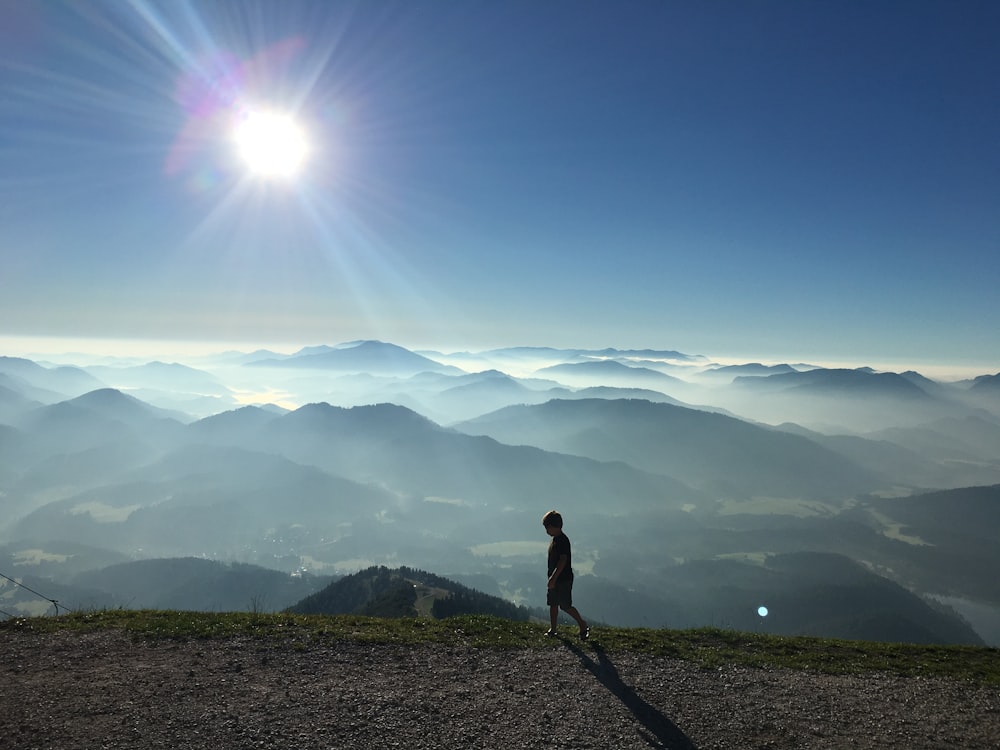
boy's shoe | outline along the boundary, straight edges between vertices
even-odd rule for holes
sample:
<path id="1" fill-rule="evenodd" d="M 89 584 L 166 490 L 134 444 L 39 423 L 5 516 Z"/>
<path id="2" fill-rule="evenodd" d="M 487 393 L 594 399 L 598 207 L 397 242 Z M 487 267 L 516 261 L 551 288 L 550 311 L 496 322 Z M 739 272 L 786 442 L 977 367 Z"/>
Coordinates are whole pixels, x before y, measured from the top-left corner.
<path id="1" fill-rule="evenodd" d="M 580 632 L 579 635 L 581 640 L 585 641 L 589 639 L 590 633 L 590 629 L 589 625 L 584 627 L 580 628 Z"/>
<path id="2" fill-rule="evenodd" d="M 558 635 L 558 634 L 557 630 L 551 628 L 543 634 L 547 637 L 553 637 Z"/>

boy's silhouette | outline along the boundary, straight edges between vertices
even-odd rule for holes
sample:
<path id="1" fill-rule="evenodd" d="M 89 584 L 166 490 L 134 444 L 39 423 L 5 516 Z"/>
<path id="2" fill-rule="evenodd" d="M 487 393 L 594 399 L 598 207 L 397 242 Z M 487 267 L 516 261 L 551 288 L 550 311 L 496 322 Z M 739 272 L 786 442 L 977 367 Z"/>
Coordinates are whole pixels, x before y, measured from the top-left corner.
<path id="1" fill-rule="evenodd" d="M 547 534 L 552 537 L 548 550 L 548 569 L 547 602 L 550 608 L 550 628 L 546 633 L 547 637 L 557 635 L 558 612 L 560 608 L 571 616 L 578 623 L 580 639 L 585 640 L 589 637 L 589 626 L 572 603 L 572 589 L 574 576 L 571 564 L 571 546 L 569 538 L 562 532 L 563 520 L 558 511 L 552 510 L 544 515 L 542 521 Z"/>

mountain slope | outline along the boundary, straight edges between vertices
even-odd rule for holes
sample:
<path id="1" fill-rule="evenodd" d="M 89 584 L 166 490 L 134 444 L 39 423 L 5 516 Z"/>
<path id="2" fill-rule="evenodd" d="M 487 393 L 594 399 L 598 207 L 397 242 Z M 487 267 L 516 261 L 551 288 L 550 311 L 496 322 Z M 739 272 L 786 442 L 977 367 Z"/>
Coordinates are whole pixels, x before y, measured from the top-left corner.
<path id="1" fill-rule="evenodd" d="M 913 590 L 933 595 L 953 596 L 988 604 L 996 609 L 1000 603 L 1000 590 L 997 586 L 995 572 L 1000 566 L 1000 485 L 993 485 L 924 493 L 903 498 L 865 497 L 848 515 L 879 530 L 888 537 L 905 541 L 896 545 L 895 555 L 882 561 L 884 565 L 891 568 L 894 578 Z"/>
<path id="2" fill-rule="evenodd" d="M 484 614 L 500 616 L 512 620 L 526 621 L 529 617 L 528 610 L 494 596 L 487 595 L 445 578 L 427 572 L 404 567 L 393 569 L 382 567 L 372 567 L 332 582 L 326 587 L 288 608 L 289 612 L 301 614 L 360 614 L 384 617 L 432 616 L 438 618 L 464 614 Z"/>
<path id="3" fill-rule="evenodd" d="M 5 356 L 0 356 L 0 373 L 13 378 L 18 385 L 17 390 L 26 397 L 46 403 L 50 403 L 70 397 L 74 397 L 99 388 L 106 385 L 80 368 L 67 366 L 49 368 L 27 359 Z"/>
<path id="4" fill-rule="evenodd" d="M 988 419 L 975 415 L 947 418 L 911 427 L 888 428 L 871 434 L 875 438 L 885 439 L 914 451 L 932 460 L 971 462 L 993 464 L 1000 470 L 1000 420 Z"/>
<path id="5" fill-rule="evenodd" d="M 114 388 L 138 388 L 161 389 L 168 391 L 196 393 L 207 395 L 222 395 L 230 392 L 218 378 L 204 371 L 183 364 L 154 361 L 142 365 L 122 367 L 105 365 L 88 367 L 87 371 Z"/>
<path id="6" fill-rule="evenodd" d="M 624 461 L 643 470 L 670 475 L 689 485 L 734 496 L 773 495 L 784 497 L 841 498 L 878 487 L 883 480 L 876 474 L 804 438 L 767 429 L 731 417 L 672 405 L 638 400 L 554 400 L 539 406 L 510 407 L 456 426 L 472 434 L 486 434 L 509 444 L 528 444 L 605 461 Z"/>
<path id="7" fill-rule="evenodd" d="M 220 562 L 196 558 L 134 560 L 83 573 L 74 580 L 75 585 L 107 593 L 110 603 L 106 606 L 121 606 L 133 609 L 162 609 L 204 611 L 279 611 L 324 586 L 329 578 L 306 575 L 293 575 L 252 565 Z"/>
<path id="8" fill-rule="evenodd" d="M 739 376 L 756 377 L 764 377 L 777 374 L 796 373 L 796 369 L 787 364 L 782 364 L 769 366 L 758 363 L 745 363 L 747 364 L 721 366 L 709 368 L 699 373 L 699 377 L 723 380 L 732 380 Z"/>
<path id="9" fill-rule="evenodd" d="M 306 547 L 336 540 L 339 531 L 396 505 L 398 499 L 378 487 L 362 485 L 277 456 L 230 447 L 195 445 L 169 453 L 160 460 L 131 471 L 119 481 L 52 502 L 20 519 L 10 530 L 12 538 L 47 540 L 71 539 L 95 546 L 127 552 L 141 549 L 145 556 L 165 557 L 209 554 L 226 558 L 267 560 L 276 565 L 283 556 L 292 554 L 296 568 Z"/>
<path id="10" fill-rule="evenodd" d="M 834 393 L 861 396 L 884 396 L 921 401 L 928 399 L 928 394 L 910 378 L 892 372 L 874 373 L 866 368 L 854 369 L 820 369 L 773 374 L 766 377 L 737 377 L 736 384 L 760 390 L 792 390 L 798 393 L 817 393 L 827 395 Z"/>
<path id="11" fill-rule="evenodd" d="M 799 552 L 770 555 L 760 565 L 733 558 L 688 561 L 664 572 L 654 594 L 675 603 L 676 611 L 661 624 L 670 627 L 689 627 L 707 622 L 738 630 L 762 630 L 789 635 L 809 634 L 817 636 L 891 642 L 955 643 L 982 644 L 980 637 L 953 613 L 942 613 L 899 585 L 864 568 L 845 556 L 827 553 Z M 759 607 L 766 606 L 766 614 L 762 616 Z"/>
<path id="12" fill-rule="evenodd" d="M 815 428 L 822 426 L 824 432 L 863 433 L 889 427 L 909 426 L 947 417 L 962 416 L 973 412 L 956 395 L 935 386 L 930 392 L 921 387 L 922 381 L 909 373 L 905 375 L 889 372 L 873 372 L 867 368 L 851 369 L 819 369 L 772 375 L 765 377 L 737 377 L 729 390 L 720 394 L 720 400 L 734 411 L 768 423 L 793 422 Z"/>
<path id="13" fill-rule="evenodd" d="M 970 390 L 979 393 L 986 393 L 994 395 L 1000 395 L 1000 373 L 990 375 L 984 375 L 976 377 L 971 385 Z"/>
<path id="14" fill-rule="evenodd" d="M 929 428 L 911 428 L 879 431 L 862 436 L 844 435 L 826 435 L 792 424 L 779 425 L 781 430 L 798 434 L 843 456 L 874 473 L 886 477 L 891 483 L 908 488 L 954 488 L 992 483 L 1000 478 L 1000 465 L 992 467 L 981 459 L 971 461 L 967 455 L 961 460 L 955 460 L 942 449 L 946 446 L 953 447 L 955 443 Z"/>
<path id="15" fill-rule="evenodd" d="M 25 435 L 30 454 L 26 458 L 25 471 L 51 457 L 126 444 L 145 447 L 150 455 L 175 445 L 183 430 L 183 415 L 159 409 L 113 389 L 99 389 L 70 400 L 37 408 L 22 415 L 15 423 Z"/>
<path id="16" fill-rule="evenodd" d="M 684 381 L 647 367 L 633 367 L 611 359 L 606 360 L 559 364 L 541 368 L 535 372 L 539 376 L 556 378 L 572 384 L 621 386 L 630 387 L 640 385 L 662 388 L 672 385 L 684 385 Z"/>

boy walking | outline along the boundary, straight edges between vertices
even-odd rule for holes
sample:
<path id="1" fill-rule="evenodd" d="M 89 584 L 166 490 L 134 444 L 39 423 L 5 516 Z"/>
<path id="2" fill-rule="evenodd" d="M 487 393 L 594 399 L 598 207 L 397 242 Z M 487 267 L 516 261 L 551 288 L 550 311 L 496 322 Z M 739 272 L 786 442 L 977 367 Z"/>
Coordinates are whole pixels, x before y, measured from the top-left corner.
<path id="1" fill-rule="evenodd" d="M 550 628 L 546 633 L 547 637 L 557 635 L 558 612 L 561 608 L 578 623 L 580 639 L 587 640 L 590 632 L 589 626 L 572 603 L 572 589 L 574 576 L 571 564 L 571 546 L 569 538 L 562 532 L 563 520 L 558 511 L 552 510 L 544 515 L 542 521 L 547 534 L 552 538 L 548 550 L 548 571 L 547 600 L 550 610 Z"/>

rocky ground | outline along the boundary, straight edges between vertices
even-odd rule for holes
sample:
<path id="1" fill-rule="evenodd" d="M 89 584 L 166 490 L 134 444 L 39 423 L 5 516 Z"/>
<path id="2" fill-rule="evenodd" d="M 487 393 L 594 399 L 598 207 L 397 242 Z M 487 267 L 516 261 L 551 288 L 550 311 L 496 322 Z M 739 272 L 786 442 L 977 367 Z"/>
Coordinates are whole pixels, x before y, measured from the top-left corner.
<path id="1" fill-rule="evenodd" d="M 138 640 L 118 631 L 95 633 L 0 633 L 0 746 L 6 750 L 130 748 L 212 749 L 469 748 L 826 748 L 890 749 L 1000 748 L 1000 690 L 949 680 L 905 678 L 881 675 L 838 677 L 803 672 L 732 667 L 705 670 L 681 661 L 602 651 L 598 637 L 585 645 L 567 638 L 557 649 L 495 651 L 434 645 L 391 646 L 346 642 L 304 646 L 244 637 L 194 641 Z"/>

